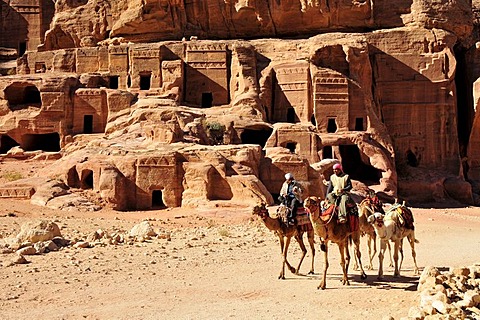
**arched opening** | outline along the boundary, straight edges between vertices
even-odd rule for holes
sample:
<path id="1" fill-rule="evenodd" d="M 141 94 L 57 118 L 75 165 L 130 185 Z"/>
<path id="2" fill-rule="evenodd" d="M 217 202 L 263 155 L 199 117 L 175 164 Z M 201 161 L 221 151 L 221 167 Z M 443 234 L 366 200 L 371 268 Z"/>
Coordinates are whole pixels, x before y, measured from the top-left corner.
<path id="1" fill-rule="evenodd" d="M 292 107 L 291 107 L 287 109 L 287 122 L 290 123 L 295 123 L 296 118 L 295 109 Z"/>
<path id="2" fill-rule="evenodd" d="M 109 81 L 109 88 L 112 89 L 118 89 L 119 83 L 119 76 L 110 76 Z"/>
<path id="3" fill-rule="evenodd" d="M 407 164 L 412 167 L 417 167 L 419 164 L 419 162 L 415 154 L 410 150 L 409 149 L 406 153 L 406 156 Z"/>
<path id="4" fill-rule="evenodd" d="M 330 118 L 328 119 L 327 128 L 327 132 L 330 133 L 335 133 L 337 131 L 337 127 L 336 120 L 335 118 Z"/>
<path id="5" fill-rule="evenodd" d="M 39 91 L 36 86 L 32 85 L 18 84 L 12 84 L 4 90 L 6 100 L 8 101 L 11 110 L 13 111 L 28 107 L 41 107 L 41 96 Z"/>
<path id="6" fill-rule="evenodd" d="M 9 136 L 7 135 L 1 135 L 0 138 L 0 154 L 2 154 L 6 153 L 12 148 L 19 145 L 16 141 Z"/>
<path id="7" fill-rule="evenodd" d="M 340 145 L 339 148 L 340 154 L 342 161 L 342 165 L 345 173 L 349 174 L 352 179 L 358 180 L 363 182 L 368 185 L 375 184 L 379 184 L 382 176 L 382 171 L 377 169 L 370 165 L 363 162 L 361 156 L 360 151 L 357 145 Z"/>
<path id="8" fill-rule="evenodd" d="M 84 122 L 83 129 L 83 133 L 88 134 L 92 133 L 93 131 L 93 115 L 84 115 Z"/>
<path id="9" fill-rule="evenodd" d="M 67 185 L 70 187 L 74 188 L 78 188 L 80 185 L 80 181 L 76 167 L 73 167 L 69 169 L 67 175 Z"/>
<path id="10" fill-rule="evenodd" d="M 81 188 L 84 189 L 93 189 L 94 182 L 93 171 L 91 170 L 83 170 L 81 176 Z"/>
<path id="11" fill-rule="evenodd" d="M 362 118 L 356 118 L 355 125 L 355 131 L 364 131 L 364 119 Z"/>
<path id="12" fill-rule="evenodd" d="M 324 146 L 322 149 L 322 159 L 333 159 L 333 153 L 332 146 Z"/>
<path id="13" fill-rule="evenodd" d="M 149 90 L 151 86 L 151 72 L 142 72 L 144 73 L 140 73 L 140 90 Z"/>
<path id="14" fill-rule="evenodd" d="M 273 131 L 273 129 L 265 129 L 259 130 L 245 129 L 241 134 L 241 140 L 243 144 L 258 144 L 264 148 L 268 139 L 271 135 Z"/>
<path id="15" fill-rule="evenodd" d="M 288 142 L 288 144 L 287 142 L 285 146 L 291 153 L 295 153 L 296 149 L 296 145 L 298 145 L 294 142 Z"/>
<path id="16" fill-rule="evenodd" d="M 49 133 L 47 134 L 26 134 L 22 136 L 22 142 L 21 147 L 26 151 L 31 151 L 40 150 L 50 152 L 55 152 L 60 151 L 60 137 L 58 133 Z"/>
<path id="17" fill-rule="evenodd" d="M 163 195 L 162 190 L 152 190 L 152 208 L 166 208 L 166 207 L 163 201 Z"/>
<path id="18" fill-rule="evenodd" d="M 209 108 L 213 106 L 213 96 L 212 92 L 203 92 L 202 95 L 201 107 L 204 108 Z"/>

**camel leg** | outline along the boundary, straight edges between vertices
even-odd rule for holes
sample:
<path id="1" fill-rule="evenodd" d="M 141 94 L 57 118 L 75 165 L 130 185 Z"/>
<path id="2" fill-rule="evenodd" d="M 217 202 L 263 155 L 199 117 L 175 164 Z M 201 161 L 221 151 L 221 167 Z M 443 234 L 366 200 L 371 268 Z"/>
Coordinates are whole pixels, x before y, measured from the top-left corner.
<path id="1" fill-rule="evenodd" d="M 394 265 L 394 263 L 392 257 L 392 251 L 390 242 L 387 241 L 387 246 L 389 251 L 389 255 L 390 261 L 389 267 L 393 267 Z"/>
<path id="2" fill-rule="evenodd" d="M 383 279 L 383 262 L 385 253 L 387 246 L 387 241 L 389 240 L 382 240 L 381 238 L 380 243 L 380 248 L 378 258 L 379 256 L 379 262 L 378 277 L 376 277 L 380 280 Z"/>
<path id="3" fill-rule="evenodd" d="M 369 260 L 369 264 L 367 267 L 368 270 L 373 270 L 373 259 L 377 252 L 376 245 L 376 233 L 374 232 L 371 233 L 373 234 L 369 234 L 368 237 L 368 244 Z M 372 244 L 373 246 L 373 254 L 372 251 Z"/>
<path id="4" fill-rule="evenodd" d="M 363 280 L 367 278 L 367 276 L 363 268 L 361 260 L 360 240 L 360 233 L 354 233 L 353 235 L 352 233 L 352 238 L 354 245 L 354 250 L 356 258 L 356 260 L 358 260 L 359 267 L 361 279 Z M 348 270 L 348 264 L 347 266 L 347 272 Z"/>
<path id="5" fill-rule="evenodd" d="M 343 276 L 341 281 L 343 285 L 349 285 L 348 276 L 348 266 L 350 258 L 348 248 L 348 238 L 346 238 L 345 241 L 341 242 L 338 243 L 338 247 L 340 252 L 341 259 L 340 260 L 340 264 L 342 268 Z"/>
<path id="6" fill-rule="evenodd" d="M 404 242 L 403 238 L 398 242 L 400 242 L 399 245 L 400 260 L 398 268 L 399 273 L 400 273 L 400 269 L 401 270 L 404 258 L 403 249 L 403 240 Z"/>
<path id="7" fill-rule="evenodd" d="M 285 241 L 283 236 L 279 236 L 280 242 L 281 253 L 282 259 L 282 265 L 279 277 L 277 278 L 280 279 L 285 279 L 285 254 L 284 256 L 285 248 Z"/>
<path id="8" fill-rule="evenodd" d="M 356 255 L 355 256 L 353 268 L 353 270 L 358 271 L 356 270 L 360 270 L 359 269 L 358 261 Z"/>
<path id="9" fill-rule="evenodd" d="M 321 281 L 317 289 L 322 289 L 323 291 L 326 287 L 326 276 L 329 265 L 328 262 L 328 241 L 325 241 L 324 246 L 324 265 L 322 277 Z"/>
<path id="10" fill-rule="evenodd" d="M 298 274 L 300 269 L 300 267 L 304 259 L 307 252 L 307 250 L 303 240 L 303 234 L 298 234 L 300 235 L 295 236 L 295 238 L 299 245 L 301 249 L 302 253 L 302 255 L 298 264 L 297 268 L 292 271 L 293 270 L 289 270 L 296 274 Z"/>
<path id="11" fill-rule="evenodd" d="M 398 260 L 399 256 L 399 252 L 401 248 L 401 240 L 396 240 L 394 244 L 394 250 L 393 254 L 394 264 L 394 277 L 398 277 L 400 275 L 399 268 L 399 264 Z M 402 255 L 403 257 L 403 252 Z"/>
<path id="12" fill-rule="evenodd" d="M 308 274 L 314 274 L 314 268 L 315 252 L 315 248 L 314 243 L 315 245 L 314 238 L 314 231 L 310 231 L 312 232 L 307 232 L 308 241 L 310 246 L 312 255 L 311 264 L 311 268 Z"/>
<path id="13" fill-rule="evenodd" d="M 419 271 L 416 260 L 415 243 L 415 238 L 414 231 L 412 231 L 412 232 L 407 238 L 410 244 L 412 253 L 412 257 L 413 259 L 415 268 L 414 269 L 414 275 L 419 275 Z"/>

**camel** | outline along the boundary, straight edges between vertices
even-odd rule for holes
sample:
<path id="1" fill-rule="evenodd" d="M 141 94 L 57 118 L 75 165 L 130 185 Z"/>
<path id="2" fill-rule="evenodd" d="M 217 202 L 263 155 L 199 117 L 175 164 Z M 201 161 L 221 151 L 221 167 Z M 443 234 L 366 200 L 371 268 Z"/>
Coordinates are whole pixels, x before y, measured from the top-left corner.
<path id="1" fill-rule="evenodd" d="M 383 205 L 373 191 L 366 198 L 362 200 L 358 206 L 359 218 L 359 225 L 362 236 L 366 236 L 367 240 L 367 245 L 369 260 L 369 264 L 365 266 L 367 270 L 373 270 L 373 258 L 377 252 L 376 239 L 376 233 L 374 227 L 368 221 L 368 217 L 372 215 L 376 212 L 384 213 Z M 390 262 L 390 266 L 393 267 L 393 263 L 391 251 L 391 247 L 389 242 L 387 242 L 387 246 L 389 251 Z M 358 262 L 355 260 L 354 270 L 358 270 Z"/>
<path id="2" fill-rule="evenodd" d="M 406 237 L 410 244 L 415 267 L 414 272 L 415 276 L 419 274 L 419 270 L 416 261 L 415 243 L 419 243 L 415 238 L 413 222 L 413 215 L 410 210 L 404 205 L 395 204 L 384 214 L 376 212 L 368 218 L 368 222 L 371 223 L 380 239 L 379 266 L 378 279 L 383 279 L 383 260 L 388 241 L 394 242 L 393 261 L 394 259 L 394 277 L 400 276 L 400 272 L 403 261 L 403 239 Z M 399 252 L 401 256 L 400 263 L 398 262 Z"/>
<path id="3" fill-rule="evenodd" d="M 364 271 L 361 261 L 360 245 L 360 230 L 354 231 L 350 231 L 350 224 L 348 223 L 341 224 L 337 222 L 336 213 L 332 214 L 326 221 L 321 217 L 321 199 L 314 196 L 309 196 L 304 202 L 304 206 L 310 214 L 310 219 L 316 234 L 322 239 L 322 251 L 324 251 L 324 266 L 322 278 L 318 288 L 324 290 L 326 287 L 326 276 L 329 265 L 328 260 L 328 242 L 331 241 L 337 244 L 340 252 L 341 258 L 340 262 L 343 273 L 342 283 L 345 285 L 349 285 L 348 274 L 348 270 L 350 259 L 348 244 L 349 240 L 353 241 L 355 253 L 359 263 L 361 279 L 364 280 L 367 276 Z"/>
<path id="4" fill-rule="evenodd" d="M 314 239 L 314 232 L 312 226 L 307 219 L 308 225 L 301 225 L 297 223 L 294 225 L 290 225 L 284 221 L 281 216 L 274 218 L 270 217 L 268 210 L 264 202 L 262 204 L 254 206 L 252 214 L 260 217 L 267 228 L 275 233 L 279 237 L 282 257 L 282 267 L 278 279 L 285 279 L 285 264 L 291 272 L 295 274 L 299 274 L 299 270 L 307 252 L 307 250 L 303 240 L 303 234 L 307 233 L 308 242 L 309 242 L 312 254 L 310 274 L 314 274 L 314 260 L 315 256 Z M 298 243 L 302 251 L 302 255 L 297 267 L 297 268 L 292 267 L 287 259 L 288 248 L 292 237 L 294 237 Z M 300 212 L 297 213 L 297 219 L 300 215 Z"/>

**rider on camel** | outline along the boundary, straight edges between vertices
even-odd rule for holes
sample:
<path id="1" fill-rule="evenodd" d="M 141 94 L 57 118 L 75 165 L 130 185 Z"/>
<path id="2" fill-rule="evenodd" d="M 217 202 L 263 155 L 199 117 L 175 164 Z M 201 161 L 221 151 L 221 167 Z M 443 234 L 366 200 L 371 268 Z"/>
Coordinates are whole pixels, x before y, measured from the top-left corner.
<path id="1" fill-rule="evenodd" d="M 280 192 L 279 201 L 290 209 L 287 218 L 289 224 L 294 226 L 298 207 L 302 205 L 303 200 L 302 199 L 302 191 L 301 186 L 294 178 L 293 173 L 288 173 L 284 175 L 286 180 L 283 184 Z"/>
<path id="2" fill-rule="evenodd" d="M 350 199 L 350 196 L 348 192 L 352 189 L 352 184 L 349 175 L 343 172 L 343 169 L 341 164 L 338 163 L 333 166 L 334 175 L 331 175 L 329 183 L 327 189 L 327 193 L 326 200 L 331 204 L 336 204 L 338 207 L 338 223 L 345 223 L 347 220 L 347 204 Z"/>

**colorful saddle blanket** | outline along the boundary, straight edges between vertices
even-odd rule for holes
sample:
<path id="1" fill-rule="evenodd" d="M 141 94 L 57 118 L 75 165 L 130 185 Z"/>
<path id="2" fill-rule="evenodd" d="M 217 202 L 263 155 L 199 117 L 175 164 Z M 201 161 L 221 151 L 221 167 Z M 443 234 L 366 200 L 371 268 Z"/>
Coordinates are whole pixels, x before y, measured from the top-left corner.
<path id="1" fill-rule="evenodd" d="M 414 219 L 412 211 L 407 207 L 403 205 L 399 204 L 395 204 L 391 206 L 385 214 L 391 216 L 395 221 L 395 222 L 408 229 L 414 230 Z"/>

